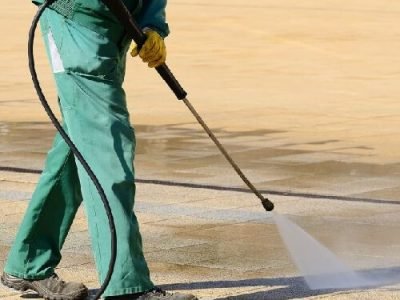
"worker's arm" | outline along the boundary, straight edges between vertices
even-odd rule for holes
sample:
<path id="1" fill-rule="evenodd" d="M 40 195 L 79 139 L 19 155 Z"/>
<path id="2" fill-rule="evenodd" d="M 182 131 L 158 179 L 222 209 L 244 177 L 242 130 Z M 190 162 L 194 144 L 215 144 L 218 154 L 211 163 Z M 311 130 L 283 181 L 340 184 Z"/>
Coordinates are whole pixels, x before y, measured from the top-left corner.
<path id="1" fill-rule="evenodd" d="M 166 0 L 148 0 L 143 2 L 143 6 L 141 10 L 136 17 L 135 17 L 139 25 L 143 28 L 150 28 L 156 31 L 164 38 L 169 34 L 169 29 L 168 25 L 166 21 L 166 15 L 165 10 L 167 2 Z"/>
<path id="2" fill-rule="evenodd" d="M 147 1 L 143 1 L 143 6 L 140 12 L 136 17 L 136 19 L 139 25 L 144 31 L 147 37 L 146 41 L 139 52 L 135 44 L 130 52 L 133 57 L 139 55 L 144 62 L 148 63 L 148 67 L 158 67 L 166 61 L 166 56 L 167 54 L 164 39 L 169 33 L 168 25 L 166 22 L 166 18 L 165 9 L 167 1 L 165 0 L 149 0 Z"/>

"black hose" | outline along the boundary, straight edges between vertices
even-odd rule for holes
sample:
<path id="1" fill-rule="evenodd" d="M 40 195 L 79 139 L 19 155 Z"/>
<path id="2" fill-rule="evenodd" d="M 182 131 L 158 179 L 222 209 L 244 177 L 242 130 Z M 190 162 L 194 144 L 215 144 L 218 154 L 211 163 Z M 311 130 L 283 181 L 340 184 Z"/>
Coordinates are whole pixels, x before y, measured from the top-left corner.
<path id="1" fill-rule="evenodd" d="M 46 8 L 57 0 L 46 0 L 44 4 L 40 6 L 38 11 L 34 17 L 29 33 L 28 53 L 29 63 L 29 67 L 34 85 L 39 98 L 46 112 L 54 125 L 70 148 L 74 155 L 82 165 L 94 184 L 99 194 L 102 201 L 108 218 L 111 235 L 111 254 L 108 271 L 105 280 L 93 299 L 99 299 L 109 284 L 115 265 L 117 249 L 115 224 L 109 203 L 103 189 L 95 175 L 77 148 L 64 130 L 52 111 L 41 89 L 35 67 L 33 51 L 33 47 L 36 28 L 40 18 Z M 265 210 L 269 211 L 274 208 L 273 203 L 262 195 L 247 178 L 233 160 L 186 98 L 187 94 L 180 85 L 165 63 L 156 68 L 158 72 L 174 92 L 178 99 L 183 100 L 187 106 L 222 153 L 242 179 L 248 186 L 260 199 Z M 129 13 L 121 1 L 117 0 L 102 0 L 111 11 L 115 14 L 138 45 L 143 44 L 145 37 L 138 27 L 135 21 L 131 18 Z"/>
<path id="2" fill-rule="evenodd" d="M 112 213 L 108 200 L 103 189 L 96 176 L 80 152 L 65 131 L 51 109 L 44 95 L 41 87 L 38 78 L 35 66 L 34 53 L 33 49 L 34 47 L 35 32 L 39 21 L 45 9 L 56 0 L 46 0 L 44 4 L 40 6 L 36 14 L 33 19 L 31 27 L 29 32 L 28 49 L 29 68 L 31 73 L 33 83 L 38 96 L 43 106 L 51 121 L 70 148 L 75 157 L 78 159 L 94 184 L 99 194 L 104 206 L 109 223 L 109 226 L 111 234 L 111 254 L 108 271 L 105 279 L 100 288 L 93 299 L 99 299 L 104 292 L 108 285 L 112 276 L 115 264 L 117 251 L 117 246 L 116 239 L 117 239 L 114 219 Z"/>

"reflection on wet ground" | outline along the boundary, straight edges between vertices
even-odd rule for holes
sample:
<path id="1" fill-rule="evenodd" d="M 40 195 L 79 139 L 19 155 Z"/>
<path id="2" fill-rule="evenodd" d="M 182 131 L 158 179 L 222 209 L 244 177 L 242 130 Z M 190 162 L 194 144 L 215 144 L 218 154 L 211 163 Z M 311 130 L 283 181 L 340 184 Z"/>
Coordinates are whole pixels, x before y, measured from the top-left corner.
<path id="1" fill-rule="evenodd" d="M 335 140 L 308 143 L 317 147 L 324 145 L 324 151 L 296 150 L 295 144 L 279 143 L 280 134 L 284 132 L 263 130 L 236 132 L 230 132 L 215 128 L 214 132 L 249 178 L 259 189 L 281 193 L 313 195 L 346 197 L 398 201 L 400 192 L 400 163 L 380 164 L 352 162 L 351 155 L 335 155 Z M 200 128 L 195 129 L 192 124 L 172 124 L 164 126 L 136 126 L 135 130 L 137 138 L 136 161 L 136 172 L 139 179 L 154 181 L 192 184 L 241 188 L 245 186 L 208 137 Z M 0 167 L 10 167 L 41 170 L 46 153 L 50 147 L 55 131 L 50 123 L 0 123 Z M 332 144 L 332 149 L 325 148 L 327 144 Z"/>
<path id="2" fill-rule="evenodd" d="M 355 300 L 361 294 L 367 299 L 378 299 L 376 290 L 354 291 L 310 291 L 291 262 L 270 215 L 264 211 L 255 197 L 237 190 L 244 187 L 240 180 L 205 134 L 191 124 L 174 124 L 166 126 L 136 126 L 137 144 L 136 169 L 139 180 L 135 207 L 141 226 L 146 256 L 152 272 L 154 281 L 172 290 L 190 290 L 205 299 L 294 299 L 338 294 L 353 295 Z M 254 184 L 261 189 L 281 192 L 270 195 L 278 211 L 286 214 L 353 267 L 364 271 L 368 276 L 391 276 L 394 285 L 399 284 L 400 242 L 398 232 L 400 224 L 400 208 L 398 198 L 400 191 L 400 164 L 369 164 L 351 161 L 349 157 L 338 156 L 327 148 L 333 141 L 313 142 L 314 147 L 324 146 L 325 151 L 298 150 L 293 143 L 288 147 L 286 139 L 280 140 L 281 132 L 264 130 L 244 132 L 228 132 L 218 128 L 215 133 Z M 55 132 L 49 123 L 2 123 L 0 127 L 0 208 L 4 217 L 0 223 L 0 269 L 3 264 L 33 190 Z M 68 280 L 81 280 L 91 287 L 98 287 L 94 264 L 92 260 L 86 220 L 83 210 L 79 210 L 63 250 L 63 259 L 57 271 Z M 0 287 L 0 295 L 13 300 L 16 294 Z M 378 290 L 386 297 L 398 294 L 398 289 Z M 342 201 L 341 195 L 353 201 Z M 317 193 L 328 197 L 316 197 Z"/>

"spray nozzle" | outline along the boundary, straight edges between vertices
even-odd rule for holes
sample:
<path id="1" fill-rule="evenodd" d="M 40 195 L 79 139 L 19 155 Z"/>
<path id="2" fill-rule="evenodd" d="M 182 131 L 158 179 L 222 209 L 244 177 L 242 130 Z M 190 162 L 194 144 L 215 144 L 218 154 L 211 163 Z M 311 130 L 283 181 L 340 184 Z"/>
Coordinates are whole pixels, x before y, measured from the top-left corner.
<path id="1" fill-rule="evenodd" d="M 265 198 L 264 197 L 261 201 L 261 202 L 263 206 L 266 211 L 272 211 L 274 209 L 274 205 L 269 199 Z"/>

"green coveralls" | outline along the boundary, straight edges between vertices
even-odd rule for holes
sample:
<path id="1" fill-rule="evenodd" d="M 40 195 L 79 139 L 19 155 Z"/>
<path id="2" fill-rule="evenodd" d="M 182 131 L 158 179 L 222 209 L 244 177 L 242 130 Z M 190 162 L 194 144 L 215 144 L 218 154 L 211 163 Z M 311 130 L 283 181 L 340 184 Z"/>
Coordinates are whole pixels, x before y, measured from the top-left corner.
<path id="1" fill-rule="evenodd" d="M 57 86 L 64 127 L 95 173 L 104 189 L 112 210 L 116 225 L 118 254 L 112 279 L 104 295 L 109 296 L 141 292 L 153 288 L 142 249 L 142 242 L 137 220 L 133 210 L 135 190 L 133 162 L 135 143 L 134 131 L 130 124 L 124 91 L 122 85 L 124 79 L 126 55 L 130 42 L 119 23 L 99 0 L 58 0 L 51 8 L 46 10 L 41 20 L 42 31 Z M 42 279 L 51 275 L 61 259 L 60 252 L 77 210 L 83 200 L 88 220 L 93 252 L 99 277 L 102 282 L 107 273 L 110 256 L 110 236 L 106 214 L 96 189 L 79 162 L 77 162 L 64 140 L 57 133 L 52 147 L 48 154 L 44 168 L 8 257 L 5 268 L 6 273 L 22 278 L 31 279 Z M 168 27 L 165 21 L 165 12 L 166 0 L 124 0 L 127 6 L 135 16 L 141 26 L 155 29 L 163 36 L 168 35 Z"/>

